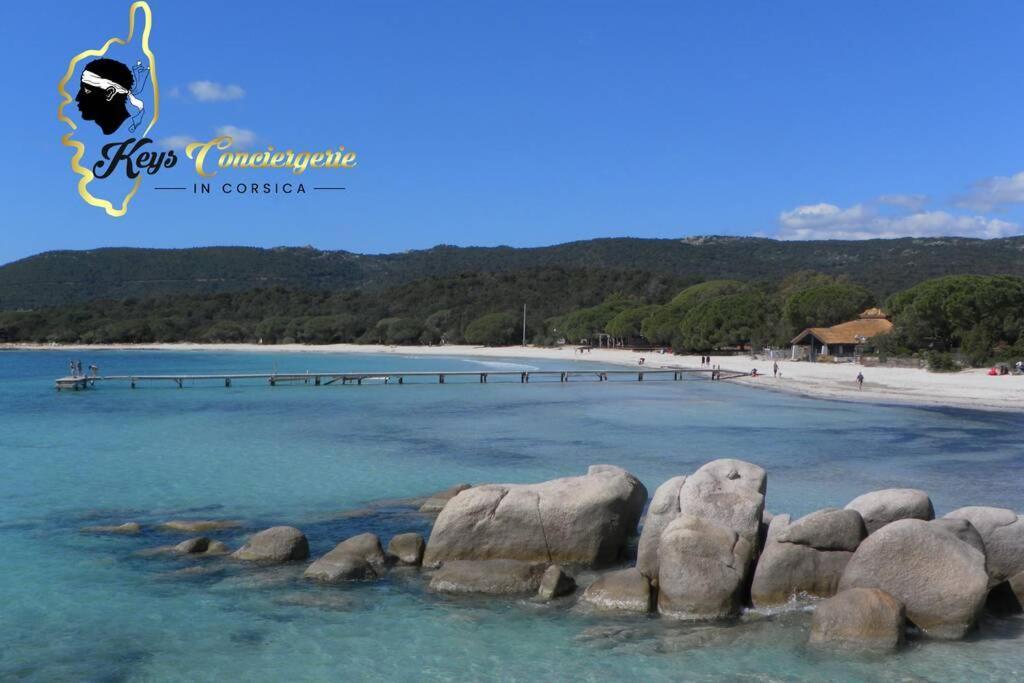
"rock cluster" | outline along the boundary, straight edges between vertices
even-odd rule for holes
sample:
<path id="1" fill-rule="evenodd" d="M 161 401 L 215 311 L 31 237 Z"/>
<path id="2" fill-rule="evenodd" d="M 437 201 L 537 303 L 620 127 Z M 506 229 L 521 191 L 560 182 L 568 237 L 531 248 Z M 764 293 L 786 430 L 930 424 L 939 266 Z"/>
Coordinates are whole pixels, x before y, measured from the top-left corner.
<path id="1" fill-rule="evenodd" d="M 797 600 L 820 599 L 810 633 L 813 644 L 890 650 L 902 644 L 908 623 L 930 638 L 961 638 L 974 627 L 992 589 L 1020 598 L 1024 595 L 1024 519 L 1008 509 L 965 507 L 937 520 L 928 494 L 917 489 L 889 489 L 858 496 L 844 508 L 824 508 L 794 520 L 787 514 L 772 516 L 764 510 L 767 476 L 763 469 L 745 461 L 726 459 L 709 462 L 692 473 L 673 477 L 658 487 L 649 506 L 638 545 L 635 566 L 601 573 L 583 590 L 578 602 L 591 610 L 644 613 L 656 610 L 667 618 L 710 619 L 735 616 L 746 606 L 769 607 Z M 592 467 L 587 475 L 530 485 L 483 485 L 455 494 L 443 508 L 426 547 L 424 565 L 441 567 L 431 578 L 433 591 L 526 595 L 538 591 L 542 599 L 553 599 L 564 571 L 557 563 L 591 568 L 619 562 L 638 515 L 637 499 L 646 489 L 631 475 L 615 467 Z"/>
<path id="2" fill-rule="evenodd" d="M 304 578 L 324 583 L 377 580 L 396 567 L 423 567 L 433 593 L 518 596 L 547 602 L 574 594 L 580 577 L 579 607 L 590 611 L 645 614 L 655 611 L 668 618 L 698 620 L 734 617 L 746 606 L 769 607 L 805 599 L 817 599 L 809 639 L 814 645 L 892 650 L 900 645 L 910 624 L 928 638 L 961 639 L 974 628 L 987 601 L 1020 611 L 1024 598 L 1024 518 L 1009 509 L 966 506 L 937 519 L 927 493 L 914 489 L 889 489 L 860 495 L 843 508 L 823 508 L 793 521 L 789 514 L 771 515 L 764 510 L 768 476 L 761 467 L 741 460 L 721 459 L 666 481 L 654 492 L 639 539 L 635 566 L 623 567 L 647 498 L 647 490 L 637 478 L 616 466 L 594 465 L 583 475 L 530 484 L 459 485 L 431 497 L 424 508 L 440 511 L 427 542 L 417 533 L 396 534 L 384 549 L 377 535 L 367 532 L 344 540 L 305 568 Z M 231 558 L 242 561 L 273 565 L 308 559 L 310 547 L 304 533 L 292 527 L 278 526 L 255 533 Z M 227 554 L 225 544 L 201 535 L 157 550 L 191 556 Z M 223 528 L 223 521 L 166 522 L 167 531 Z M 137 528 L 129 525 L 89 529 L 111 533 L 137 533 Z"/>

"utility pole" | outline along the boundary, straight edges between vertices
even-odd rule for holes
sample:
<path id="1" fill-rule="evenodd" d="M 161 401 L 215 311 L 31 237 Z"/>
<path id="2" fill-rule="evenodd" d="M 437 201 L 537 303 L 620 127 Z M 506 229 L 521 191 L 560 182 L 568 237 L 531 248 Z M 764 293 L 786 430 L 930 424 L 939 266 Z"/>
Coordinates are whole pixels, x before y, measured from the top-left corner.
<path id="1" fill-rule="evenodd" d="M 523 309 L 522 337 L 522 346 L 526 347 L 527 343 L 526 330 L 526 305 L 524 302 Z"/>

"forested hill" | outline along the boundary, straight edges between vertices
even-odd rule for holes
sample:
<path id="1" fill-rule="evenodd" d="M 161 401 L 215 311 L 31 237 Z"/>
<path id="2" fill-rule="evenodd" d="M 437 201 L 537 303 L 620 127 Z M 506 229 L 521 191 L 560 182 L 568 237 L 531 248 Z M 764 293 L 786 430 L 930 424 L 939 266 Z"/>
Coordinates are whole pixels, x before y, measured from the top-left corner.
<path id="1" fill-rule="evenodd" d="M 705 237 L 676 240 L 623 238 L 590 240 L 536 248 L 438 246 L 432 249 L 392 254 L 370 255 L 292 247 L 265 249 L 242 247 L 219 247 L 184 249 L 109 248 L 86 251 L 47 252 L 0 267 L 0 309 L 32 309 L 100 299 L 141 298 L 168 295 L 244 291 L 259 287 L 281 286 L 298 290 L 383 289 L 427 278 L 475 272 L 499 273 L 546 267 L 633 270 L 690 280 L 721 279 L 776 282 L 797 271 L 811 270 L 832 276 L 846 276 L 883 297 L 927 279 L 948 274 L 1006 274 L 1024 276 L 1024 237 L 990 240 L 955 238 L 796 242 L 757 238 Z"/>

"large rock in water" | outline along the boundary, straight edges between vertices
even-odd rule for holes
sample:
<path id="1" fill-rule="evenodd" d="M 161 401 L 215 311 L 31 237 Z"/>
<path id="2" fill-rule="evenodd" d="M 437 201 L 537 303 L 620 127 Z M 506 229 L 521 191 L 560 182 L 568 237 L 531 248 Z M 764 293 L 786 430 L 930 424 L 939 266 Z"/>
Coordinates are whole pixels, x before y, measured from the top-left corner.
<path id="1" fill-rule="evenodd" d="M 1024 517 L 1020 517 L 1013 510 L 991 507 L 971 506 L 958 509 L 946 514 L 944 519 L 961 519 L 969 521 L 978 532 L 983 540 L 990 574 L 994 581 L 1003 581 L 1024 571 Z"/>
<path id="2" fill-rule="evenodd" d="M 707 463 L 687 478 L 679 488 L 679 515 L 664 528 L 658 542 L 658 610 L 664 614 L 685 618 L 712 618 L 737 614 L 745 598 L 753 563 L 759 549 L 767 474 L 761 467 L 740 460 L 723 459 Z"/>
<path id="3" fill-rule="evenodd" d="M 651 612 L 652 594 L 650 580 L 634 567 L 605 573 L 586 588 L 581 598 L 582 602 L 600 610 L 644 613 Z"/>
<path id="4" fill-rule="evenodd" d="M 611 564 L 619 559 L 629 536 L 634 532 L 647 497 L 646 489 L 635 477 L 620 468 L 601 465 L 590 467 L 586 476 L 572 477 L 525 485 L 497 484 L 477 486 L 461 492 L 449 501 L 436 520 L 426 548 L 424 564 L 431 567 L 452 560 L 514 559 L 529 562 L 553 562 L 594 566 Z"/>
<path id="5" fill-rule="evenodd" d="M 658 580 L 658 548 L 661 534 L 671 521 L 679 515 L 679 494 L 687 476 L 678 476 L 670 479 L 657 488 L 647 511 L 639 542 L 636 567 L 649 579 Z"/>
<path id="6" fill-rule="evenodd" d="M 917 489 L 902 489 L 896 488 L 876 491 L 859 496 L 846 505 L 846 509 L 855 510 L 860 513 L 870 534 L 892 522 L 903 519 L 917 519 L 927 521 L 934 518 L 934 510 L 931 500 L 925 492 Z"/>
<path id="7" fill-rule="evenodd" d="M 850 588 L 817 605 L 812 619 L 810 642 L 814 644 L 826 644 L 849 648 L 881 649 L 894 650 L 903 642 L 905 627 L 905 610 L 903 604 L 886 592 L 870 588 Z"/>
<path id="8" fill-rule="evenodd" d="M 928 635 L 937 638 L 955 639 L 963 637 L 975 624 L 986 599 L 989 582 L 984 553 L 962 539 L 945 525 L 914 519 L 903 519 L 884 526 L 862 542 L 845 568 L 839 586 L 840 591 L 857 587 L 877 588 L 888 593 L 905 605 L 907 618 Z"/>
<path id="9" fill-rule="evenodd" d="M 327 582 L 370 580 L 384 574 L 386 565 L 386 560 L 378 537 L 371 533 L 363 533 L 345 540 L 309 566 L 303 574 L 307 578 Z"/>
<path id="10" fill-rule="evenodd" d="M 537 593 L 546 567 L 542 564 L 503 559 L 479 561 L 449 561 L 433 574 L 429 586 L 432 591 L 453 594 L 477 593 L 495 595 L 523 595 Z"/>
<path id="11" fill-rule="evenodd" d="M 296 528 L 287 526 L 278 526 L 264 530 L 253 535 L 243 547 L 233 553 L 232 557 L 239 560 L 250 561 L 272 564 L 306 559 L 309 554 L 308 542 L 304 534 Z"/>
<path id="12" fill-rule="evenodd" d="M 663 533 L 659 545 L 659 574 L 658 611 L 667 616 L 690 619 L 718 618 L 736 615 L 740 610 L 750 566 L 754 553 L 754 546 L 747 538 L 730 529 L 706 519 L 683 513 L 670 523 Z"/>
<path id="13" fill-rule="evenodd" d="M 758 560 L 751 589 L 751 598 L 754 605 L 760 607 L 783 604 L 795 596 L 805 595 L 827 597 L 834 595 L 846 565 L 863 538 L 867 535 L 863 521 L 856 511 L 830 508 L 813 512 L 791 524 L 788 515 L 777 515 L 771 522 L 765 548 Z"/>

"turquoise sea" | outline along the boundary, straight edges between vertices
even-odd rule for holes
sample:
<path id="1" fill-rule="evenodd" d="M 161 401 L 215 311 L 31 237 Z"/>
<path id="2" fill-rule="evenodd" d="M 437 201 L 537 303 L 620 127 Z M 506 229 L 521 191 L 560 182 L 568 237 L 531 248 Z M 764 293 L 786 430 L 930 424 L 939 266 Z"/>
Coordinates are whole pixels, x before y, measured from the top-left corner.
<path id="1" fill-rule="evenodd" d="M 807 649 L 808 612 L 749 613 L 736 623 L 687 625 L 656 618 L 598 618 L 564 604 L 545 606 L 525 601 L 446 599 L 426 593 L 416 572 L 394 573 L 382 582 L 341 587 L 307 586 L 296 567 L 252 571 L 228 563 L 141 556 L 138 552 L 186 538 L 154 529 L 161 520 L 190 517 L 238 520 L 242 527 L 214 535 L 234 546 L 249 532 L 279 523 L 297 526 L 308 535 L 315 556 L 354 533 L 428 532 L 430 522 L 406 500 L 462 482 L 526 482 L 583 473 L 590 463 L 611 463 L 630 469 L 652 492 L 663 481 L 717 457 L 743 457 L 768 469 L 768 509 L 800 515 L 885 486 L 913 486 L 929 490 L 939 514 L 965 504 L 989 504 L 1024 510 L 1024 417 L 1018 415 L 827 402 L 705 381 L 622 383 L 573 382 L 363 386 L 142 386 L 108 385 L 91 391 L 57 393 L 52 385 L 72 357 L 100 364 L 103 373 L 352 371 L 561 367 L 565 364 L 387 356 L 263 353 L 38 351 L 0 354 L 0 680 L 61 681 L 430 681 L 683 681 L 1014 681 L 1024 679 L 1024 617 L 988 618 L 968 642 L 916 642 L 892 656 L 842 655 Z M 82 534 L 81 526 L 138 521 L 146 528 L 138 537 Z"/>

